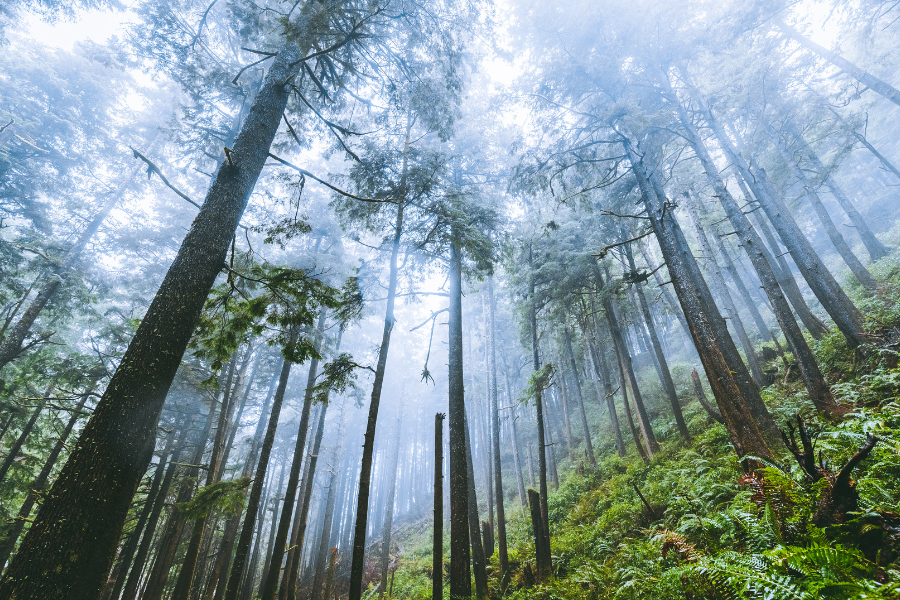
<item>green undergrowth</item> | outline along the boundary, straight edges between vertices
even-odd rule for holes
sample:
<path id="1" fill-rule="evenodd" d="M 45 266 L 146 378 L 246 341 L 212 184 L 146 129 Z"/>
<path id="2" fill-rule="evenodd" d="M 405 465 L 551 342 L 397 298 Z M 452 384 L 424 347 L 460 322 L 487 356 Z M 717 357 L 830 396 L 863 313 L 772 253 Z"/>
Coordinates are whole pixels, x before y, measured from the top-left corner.
<path id="1" fill-rule="evenodd" d="M 534 546 L 531 523 L 515 497 L 506 503 L 510 567 L 508 588 L 501 590 L 496 553 L 491 560 L 491 596 L 515 600 L 592 599 L 813 599 L 900 598 L 900 354 L 900 260 L 892 255 L 871 267 L 880 283 L 876 294 L 866 295 L 857 287 L 849 293 L 867 317 L 873 344 L 851 351 L 836 330 L 811 343 L 837 400 L 852 410 L 839 423 L 818 418 L 797 380 L 786 377 L 763 390 L 763 397 L 782 429 L 799 414 L 807 421 L 817 457 L 830 471 L 837 472 L 873 433 L 879 440 L 872 453 L 852 471 L 859 497 L 859 511 L 845 515 L 843 522 L 818 526 L 812 520 L 824 492 L 824 484 L 809 481 L 783 446 L 777 450 L 779 460 L 748 476 L 739 463 L 724 427 L 711 421 L 695 401 L 684 407 L 693 439 L 683 443 L 669 423 L 656 419 L 663 448 L 648 465 L 632 453 L 622 459 L 610 451 L 611 440 L 597 440 L 596 445 L 607 450 L 596 470 L 564 462 L 559 489 L 551 490 L 549 498 L 554 578 L 542 584 L 534 583 Z M 431 598 L 432 574 L 431 527 L 424 527 L 404 540 L 405 551 L 396 574 L 393 597 L 414 600 Z M 445 583 L 449 565 L 449 545 L 445 539 Z"/>

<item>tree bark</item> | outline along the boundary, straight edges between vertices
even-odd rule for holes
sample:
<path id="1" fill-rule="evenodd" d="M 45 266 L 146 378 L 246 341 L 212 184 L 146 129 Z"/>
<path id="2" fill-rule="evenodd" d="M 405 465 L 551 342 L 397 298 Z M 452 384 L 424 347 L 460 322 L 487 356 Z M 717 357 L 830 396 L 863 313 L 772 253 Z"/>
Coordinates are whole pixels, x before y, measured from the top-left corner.
<path id="1" fill-rule="evenodd" d="M 293 41 L 280 48 L 252 105 L 231 152 L 232 161 L 219 167 L 200 211 L 87 426 L 48 495 L 0 584 L 0 600 L 28 597 L 56 600 L 98 597 L 111 566 L 131 500 L 152 455 L 160 411 L 209 292 L 226 258 L 227 251 L 250 194 L 266 161 L 290 93 L 287 82 L 296 74 L 303 56 Z"/>
<path id="2" fill-rule="evenodd" d="M 368 510 L 374 442 L 379 407 L 392 329 L 395 321 L 394 312 L 398 273 L 398 258 L 404 219 L 404 207 L 405 197 L 400 197 L 397 203 L 397 213 L 392 244 L 385 316 L 385 321 L 373 385 L 364 441 L 360 472 L 356 519 L 353 541 L 349 595 L 348 600 L 361 600 Z M 405 194 L 412 120 L 407 125 L 404 147 L 400 189 L 401 194 Z"/>
<path id="3" fill-rule="evenodd" d="M 468 599 L 471 595 L 470 546 L 470 512 L 474 507 L 469 506 L 470 493 L 468 473 L 472 466 L 467 456 L 467 429 L 464 390 L 462 322 L 461 258 L 458 243 L 452 240 L 451 248 L 449 286 L 450 305 L 449 310 L 449 432 L 450 451 L 449 456 L 451 541 L 450 600 Z"/>
<path id="4" fill-rule="evenodd" d="M 464 426 L 467 467 L 467 493 L 468 515 L 468 531 L 471 548 L 472 566 L 476 587 L 476 597 L 480 600 L 486 600 L 488 596 L 488 587 L 486 569 L 486 553 L 482 538 L 482 530 L 479 518 L 473 463 L 471 440 L 469 433 L 468 414 Z"/>
<path id="5" fill-rule="evenodd" d="M 778 19 L 773 22 L 783 33 L 796 41 L 803 47 L 820 56 L 880 95 L 894 103 L 900 106 L 900 90 L 874 76 L 832 51 L 816 43 L 804 36 L 794 28 Z"/>
<path id="6" fill-rule="evenodd" d="M 272 401 L 272 406 L 261 447 L 245 513 L 245 518 L 235 550 L 224 598 L 228 600 L 237 600 L 241 580 L 252 539 L 264 483 L 287 386 L 292 366 L 290 361 L 282 359 L 278 377 L 278 381 Z M 263 581 L 260 587 L 260 593 L 266 588 L 271 563 L 267 562 L 267 567 L 263 574 Z M 266 419 L 265 406 L 257 427 L 256 437 L 258 437 L 261 425 Z M 282 483 L 280 479 L 273 496 L 280 492 Z M 291 344 L 296 340 L 296 331 L 291 335 Z M 275 528 L 275 515 L 273 511 L 273 532 Z M 284 474 L 284 463 L 282 463 L 281 478 Z"/>
<path id="7" fill-rule="evenodd" d="M 501 581 L 505 581 L 508 565 L 508 556 L 506 526 L 500 445 L 500 426 L 497 377 L 495 315 L 495 303 L 493 287 L 493 277 L 491 273 L 488 277 L 488 361 L 490 397 L 491 431 L 492 437 L 494 480 L 497 511 L 498 549 L 499 566 Z"/>
<path id="8" fill-rule="evenodd" d="M 551 567 L 545 564 L 546 557 L 548 552 L 545 547 L 546 539 L 543 533 L 543 519 L 541 513 L 539 492 L 529 488 L 528 492 L 530 512 L 535 544 L 535 553 L 537 577 L 538 583 L 543 583 L 549 575 Z"/>
<path id="9" fill-rule="evenodd" d="M 391 539 L 398 472 L 402 418 L 402 406 L 397 418 L 395 434 L 396 438 L 391 462 L 390 481 L 388 485 L 388 492 L 385 504 L 385 516 L 382 539 L 381 576 L 379 599 L 383 597 L 387 589 Z"/>
<path id="10" fill-rule="evenodd" d="M 547 474 L 547 446 L 545 436 L 543 409 L 543 393 L 540 387 L 535 386 L 535 400 L 539 455 L 538 460 L 540 518 L 542 526 L 541 534 L 543 538 L 537 548 L 544 553 L 542 560 L 538 560 L 539 577 L 542 581 L 547 580 L 552 574 L 552 552 L 550 543 Z M 529 303 L 528 307 L 531 333 L 532 358 L 534 373 L 541 369 L 538 343 L 537 324 L 537 309 L 535 293 L 533 249 L 529 247 Z"/>
<path id="11" fill-rule="evenodd" d="M 433 546 L 432 575 L 432 600 L 443 600 L 443 594 L 443 466 L 443 421 L 445 415 L 438 412 L 435 416 L 435 449 L 434 472 Z M 326 600 L 331 600 L 326 596 Z"/>
<path id="12" fill-rule="evenodd" d="M 634 283 L 633 287 L 638 298 L 643 318 L 659 368 L 664 389 L 670 402 L 679 432 L 685 441 L 689 441 L 690 437 L 678 399 L 677 393 L 666 358 L 661 345 L 644 291 L 641 283 Z M 626 245 L 624 249 L 631 271 L 637 271 L 630 245 Z M 749 349 L 752 354 L 752 345 Z M 755 354 L 753 356 L 755 361 Z"/>
<path id="13" fill-rule="evenodd" d="M 656 187 L 651 182 L 640 156 L 633 147 L 631 140 L 627 139 L 624 144 L 642 193 L 644 204 L 670 273 L 672 282 L 690 327 L 694 343 L 714 390 L 715 397 L 725 418 L 732 442 L 739 457 L 749 454 L 771 460 L 772 454 L 755 419 L 748 419 L 751 403 L 762 405 L 758 388 L 752 380 L 735 347 L 724 321 L 715 305 L 681 230 L 670 211 L 665 209 L 668 203 L 665 197 L 658 197 Z"/>
<path id="14" fill-rule="evenodd" d="M 838 230 L 826 208 L 817 193 L 814 184 L 806 176 L 800 168 L 794 157 L 778 133 L 772 127 L 767 126 L 768 133 L 780 155 L 787 165 L 792 175 L 804 189 L 806 197 L 817 216 L 826 233 L 844 262 L 862 285 L 871 292 L 877 287 L 873 276 L 862 264 L 858 257 L 854 254 L 843 236 Z"/>
<path id="15" fill-rule="evenodd" d="M 570 370 L 574 383 L 575 401 L 579 410 L 586 448 L 587 457 L 592 468 L 596 469 L 597 465 L 590 434 L 582 393 L 581 385 L 578 376 L 578 372 L 573 351 L 570 332 L 568 328 L 564 328 L 564 341 Z"/>

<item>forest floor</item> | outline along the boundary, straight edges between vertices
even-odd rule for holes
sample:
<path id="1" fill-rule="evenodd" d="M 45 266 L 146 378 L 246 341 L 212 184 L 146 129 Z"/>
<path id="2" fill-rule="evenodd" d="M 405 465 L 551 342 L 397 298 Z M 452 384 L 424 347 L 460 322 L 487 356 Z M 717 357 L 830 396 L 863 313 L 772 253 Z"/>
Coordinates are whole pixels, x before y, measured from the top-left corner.
<path id="1" fill-rule="evenodd" d="M 837 400 L 853 410 L 837 423 L 818 418 L 797 381 L 779 381 L 763 390 L 764 397 L 782 430 L 800 414 L 807 423 L 818 461 L 835 474 L 865 442 L 869 432 L 879 439 L 873 451 L 853 471 L 860 509 L 844 515 L 843 522 L 813 524 L 828 481 L 811 482 L 783 446 L 778 461 L 748 476 L 737 459 L 724 427 L 711 420 L 696 401 L 685 404 L 693 441 L 684 444 L 664 417 L 655 421 L 663 449 L 646 465 L 632 450 L 626 458 L 617 457 L 608 438 L 595 441 L 601 457 L 596 471 L 567 459 L 560 466 L 560 484 L 549 496 L 554 578 L 540 585 L 534 583 L 534 547 L 531 524 L 515 497 L 506 501 L 511 579 L 505 593 L 501 593 L 496 553 L 492 559 L 491 595 L 513 599 L 595 599 L 836 598 L 900 598 L 900 367 L 900 300 L 900 259 L 895 254 L 872 267 L 880 282 L 878 293 L 867 298 L 854 288 L 855 299 L 869 319 L 874 343 L 862 349 L 849 350 L 837 332 L 812 342 Z M 412 600 L 431 598 L 432 579 L 431 531 L 423 519 L 421 528 L 407 528 L 393 586 L 393 598 Z M 445 542 L 445 583 L 449 565 L 449 538 Z M 650 505 L 640 500 L 638 488 Z"/>

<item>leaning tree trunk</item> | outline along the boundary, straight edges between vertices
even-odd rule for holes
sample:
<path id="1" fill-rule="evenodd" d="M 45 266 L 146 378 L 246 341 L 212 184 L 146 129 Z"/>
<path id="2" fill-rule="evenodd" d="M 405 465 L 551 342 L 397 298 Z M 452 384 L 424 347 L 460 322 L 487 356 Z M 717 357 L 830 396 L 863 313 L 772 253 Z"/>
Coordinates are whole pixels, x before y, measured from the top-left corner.
<path id="1" fill-rule="evenodd" d="M 584 332 L 585 343 L 590 353 L 591 361 L 593 365 L 592 376 L 601 408 L 605 400 L 611 423 L 614 429 L 616 448 L 620 457 L 627 455 L 620 425 L 616 411 L 614 397 L 615 393 L 612 388 L 609 368 L 606 359 L 605 353 L 596 346 L 599 341 L 600 330 L 595 308 L 594 296 L 592 294 L 590 303 L 591 317 L 595 336 L 593 339 L 588 332 Z M 601 391 L 598 377 L 603 379 L 603 391 Z"/>
<path id="2" fill-rule="evenodd" d="M 803 188 L 808 201 L 816 214 L 827 235 L 844 262 L 850 269 L 859 282 L 870 292 L 875 290 L 876 284 L 874 278 L 853 252 L 843 236 L 838 230 L 826 208 L 814 188 L 814 184 L 806 176 L 778 133 L 769 125 L 766 129 L 776 148 L 789 169 L 792 175 Z"/>
<path id="3" fill-rule="evenodd" d="M 866 342 L 862 328 L 864 318 L 825 266 L 787 209 L 782 200 L 769 183 L 763 170 L 751 167 L 736 150 L 732 142 L 708 106 L 704 97 L 694 88 L 689 86 L 688 90 L 701 107 L 705 117 L 722 149 L 730 161 L 737 169 L 781 238 L 811 289 L 852 347 Z M 791 276 L 789 270 L 784 275 Z"/>
<path id="4" fill-rule="evenodd" d="M 64 448 L 67 439 L 79 418 L 90 393 L 85 393 L 78 402 L 52 450 L 46 459 L 41 471 L 28 489 L 29 493 L 21 506 L 17 516 L 7 532 L 4 542 L 0 549 L 0 568 L 5 565 L 12 552 L 25 524 L 29 519 L 33 507 L 47 482 L 59 456 Z M 168 445 L 161 455 L 157 475 L 161 474 L 166 459 L 172 447 Z M 148 496 L 148 504 L 152 501 L 154 493 L 159 486 L 159 477 L 155 477 Z M 144 524 L 140 519 L 135 529 L 136 536 Z M 146 517 L 142 512 L 141 517 Z"/>
<path id="5" fill-rule="evenodd" d="M 397 212 L 391 249 L 385 316 L 382 341 L 380 346 L 371 395 L 361 462 L 357 503 L 356 521 L 354 531 L 348 600 L 361 600 L 363 571 L 365 566 L 365 546 L 373 454 L 378 412 L 381 396 L 392 329 L 395 321 L 394 312 L 398 274 L 398 258 L 404 219 L 404 207 L 405 197 L 400 197 L 397 203 Z M 405 194 L 412 121 L 408 121 L 404 146 L 400 188 L 401 194 Z"/>
<path id="6" fill-rule="evenodd" d="M 791 134 L 799 145 L 801 150 L 837 201 L 849 218 L 873 262 L 878 260 L 888 255 L 890 251 L 875 235 L 865 220 L 824 165 L 818 155 L 806 141 L 803 136 L 791 122 L 787 124 Z"/>
<path id="7" fill-rule="evenodd" d="M 803 47 L 820 56 L 880 95 L 894 103 L 900 106 L 900 90 L 874 76 L 832 51 L 816 43 L 804 36 L 794 28 L 779 19 L 773 22 L 782 32 L 796 41 Z"/>
<path id="8" fill-rule="evenodd" d="M 278 521 L 278 529 L 274 544 L 271 550 L 270 570 L 267 575 L 266 585 L 261 596 L 262 600 L 273 600 L 277 593 L 280 569 L 285 552 L 295 504 L 308 431 L 313 395 L 313 387 L 318 366 L 318 360 L 314 357 L 310 362 L 310 366 L 304 400 L 302 407 L 295 446 L 286 490 L 284 496 L 281 514 Z M 315 357 L 321 349 L 326 315 L 326 310 L 321 308 L 316 329 L 317 335 L 315 342 Z"/>
<path id="9" fill-rule="evenodd" d="M 651 345 L 659 366 L 662 382 L 671 406 L 679 432 L 684 440 L 689 441 L 690 437 L 678 399 L 677 393 L 666 358 L 661 345 L 641 282 L 635 282 L 634 289 L 639 301 L 640 307 L 649 336 Z M 637 271 L 630 245 L 626 245 L 624 249 L 631 271 Z M 752 346 L 750 350 L 752 354 Z"/>
<path id="10" fill-rule="evenodd" d="M 762 404 L 758 388 L 752 380 L 727 330 L 726 325 L 714 303 L 688 245 L 672 213 L 664 208 L 668 204 L 666 199 L 658 197 L 655 187 L 651 182 L 639 153 L 634 149 L 630 140 L 626 140 L 624 145 L 641 190 L 646 211 L 668 267 L 672 282 L 691 330 L 695 345 L 713 388 L 716 400 L 722 411 L 732 441 L 739 458 L 748 454 L 771 460 L 772 454 L 755 419 L 749 418 L 751 404 Z"/>
<path id="11" fill-rule="evenodd" d="M 468 473 L 469 465 L 466 448 L 466 414 L 464 390 L 462 319 L 461 260 L 459 246 L 454 240 L 451 244 L 450 272 L 449 343 L 449 437 L 450 513 L 451 537 L 450 597 L 454 600 L 471 597 L 470 544 L 470 517 Z"/>
<path id="12" fill-rule="evenodd" d="M 395 434 L 396 438 L 391 462 L 390 481 L 388 485 L 388 492 L 385 504 L 385 518 L 382 537 L 381 578 L 379 594 L 379 599 L 383 597 L 387 589 L 391 538 L 393 523 L 393 516 L 397 482 L 401 434 L 402 408 L 398 415 Z"/>
<path id="13" fill-rule="evenodd" d="M 210 290 L 226 259 L 227 251 L 251 193 L 264 166 L 290 93 L 287 82 L 297 74 L 303 55 L 297 45 L 290 41 L 279 50 L 230 152 L 231 161 L 223 164 L 216 173 L 201 209 L 88 424 L 49 493 L 0 584 L 0 600 L 29 597 L 47 600 L 96 597 L 100 592 L 115 556 L 116 547 L 134 494 L 151 458 L 162 406 Z"/>
<path id="14" fill-rule="evenodd" d="M 292 365 L 291 361 L 282 359 L 278 382 L 272 402 L 272 406 L 255 473 L 245 513 L 245 518 L 236 547 L 224 598 L 228 600 L 236 600 L 252 539 L 259 508 L 260 500 L 280 415 Z M 265 409 L 260 416 L 260 424 L 266 419 Z M 296 332 L 291 335 L 291 343 L 296 342 Z M 281 491 L 281 480 L 273 495 Z M 265 582 L 268 574 L 265 570 L 263 576 Z M 282 463 L 281 477 L 284 473 L 284 463 Z M 275 520 L 273 511 L 273 530 Z"/>
<path id="15" fill-rule="evenodd" d="M 445 415 L 438 412 L 435 416 L 435 448 L 434 471 L 433 548 L 432 573 L 432 600 L 443 600 L 443 594 L 443 466 L 443 421 Z M 326 596 L 325 600 L 331 600 Z"/>
<path id="16" fill-rule="evenodd" d="M 780 326 L 800 368 L 802 378 L 812 401 L 821 412 L 832 413 L 837 412 L 838 408 L 820 371 L 817 362 L 788 306 L 787 301 L 778 284 L 771 266 L 772 262 L 767 255 L 762 240 L 718 176 L 709 171 L 714 168 L 708 153 L 680 102 L 674 97 L 683 124 L 694 147 L 708 171 L 719 201 L 757 273 L 763 288 L 767 295 Z M 761 401 L 757 410 L 755 402 L 749 406 L 769 441 L 773 443 L 775 425 Z"/>
<path id="17" fill-rule="evenodd" d="M 544 537 L 538 547 L 545 555 L 537 562 L 540 570 L 538 575 L 542 581 L 548 579 L 552 573 L 552 553 L 550 540 L 547 477 L 547 447 L 545 435 L 543 408 L 543 391 L 538 384 L 534 388 L 538 441 L 538 451 L 539 499 L 542 530 L 540 534 Z M 533 253 L 533 249 L 529 247 L 529 323 L 531 331 L 532 358 L 534 373 L 541 369 L 539 352 L 537 328 L 537 306 L 535 292 Z"/>
<path id="18" fill-rule="evenodd" d="M 574 383 L 575 401 L 579 410 L 585 440 L 587 456 L 593 469 L 597 469 L 597 464 L 590 435 L 586 413 L 582 395 L 581 385 L 578 376 L 578 372 L 572 347 L 571 335 L 567 326 L 564 330 L 564 342 L 570 369 Z"/>
<path id="19" fill-rule="evenodd" d="M 43 395 L 22 430 L 19 436 L 13 444 L 0 468 L 0 483 L 4 480 L 9 470 L 14 462 L 35 425 L 46 404 L 48 398 L 52 390 L 51 386 Z"/>
<path id="20" fill-rule="evenodd" d="M 649 463 L 651 457 L 648 453 L 640 434 L 635 426 L 632 414 L 632 409 L 629 402 L 629 396 L 628 391 L 631 387 L 630 379 L 628 379 L 623 361 L 621 355 L 628 350 L 621 351 L 613 339 L 619 370 L 622 393 L 622 401 L 627 420 L 632 437 L 641 458 L 644 463 Z"/>
<path id="21" fill-rule="evenodd" d="M 45 278 L 45 282 L 34 299 L 0 344 L 0 369 L 13 360 L 23 351 L 22 344 L 43 309 L 78 261 L 84 249 L 98 231 L 106 218 L 118 203 L 122 195 L 132 184 L 143 168 L 137 168 L 126 177 L 126 182 L 120 185 L 118 189 L 111 193 L 106 203 L 89 223 L 66 253 L 61 265 L 50 276 Z M 157 143 L 155 139 L 151 147 Z"/>
<path id="22" fill-rule="evenodd" d="M 695 204 L 696 199 L 688 190 L 683 193 L 689 219 L 702 254 L 712 286 L 724 306 L 725 312 L 730 314 L 729 318 L 744 351 L 746 361 L 754 380 L 758 385 L 762 386 L 764 378 L 754 347 L 747 334 L 724 278 L 721 272 L 714 252 L 703 227 Z"/>

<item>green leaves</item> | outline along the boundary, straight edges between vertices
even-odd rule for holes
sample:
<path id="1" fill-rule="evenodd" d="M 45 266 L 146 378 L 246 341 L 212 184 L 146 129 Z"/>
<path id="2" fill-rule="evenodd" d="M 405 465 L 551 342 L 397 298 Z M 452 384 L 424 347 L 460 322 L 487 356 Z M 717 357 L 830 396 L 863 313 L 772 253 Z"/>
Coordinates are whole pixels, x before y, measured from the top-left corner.
<path id="1" fill-rule="evenodd" d="M 217 508 L 227 515 L 232 516 L 236 514 L 242 509 L 244 500 L 244 492 L 252 482 L 252 478 L 241 478 L 231 481 L 223 481 L 201 488 L 192 500 L 182 503 L 176 503 L 177 507 L 188 520 L 197 520 L 207 516 L 212 509 Z"/>
<path id="2" fill-rule="evenodd" d="M 552 363 L 547 363 L 538 370 L 532 373 L 527 385 L 520 394 L 520 400 L 526 403 L 535 398 L 536 394 L 541 393 L 552 385 L 552 379 L 556 369 Z"/>

